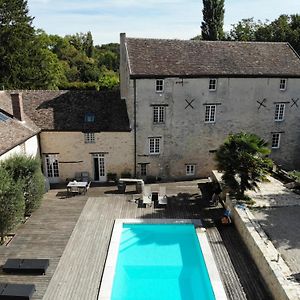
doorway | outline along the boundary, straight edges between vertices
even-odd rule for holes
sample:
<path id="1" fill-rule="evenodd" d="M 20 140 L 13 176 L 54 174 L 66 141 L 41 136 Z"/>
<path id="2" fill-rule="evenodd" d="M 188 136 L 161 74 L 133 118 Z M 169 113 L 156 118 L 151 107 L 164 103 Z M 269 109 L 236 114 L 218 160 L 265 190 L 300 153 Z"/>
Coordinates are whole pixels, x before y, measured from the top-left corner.
<path id="1" fill-rule="evenodd" d="M 107 181 L 106 169 L 105 166 L 105 158 L 104 154 L 93 154 L 92 156 L 93 160 L 93 164 L 94 180 L 95 181 L 99 182 L 103 182 Z"/>
<path id="2" fill-rule="evenodd" d="M 45 168 L 45 172 L 50 184 L 54 183 L 58 183 L 60 182 L 59 173 L 59 169 L 58 156 L 53 154 L 46 154 L 44 157 Z"/>

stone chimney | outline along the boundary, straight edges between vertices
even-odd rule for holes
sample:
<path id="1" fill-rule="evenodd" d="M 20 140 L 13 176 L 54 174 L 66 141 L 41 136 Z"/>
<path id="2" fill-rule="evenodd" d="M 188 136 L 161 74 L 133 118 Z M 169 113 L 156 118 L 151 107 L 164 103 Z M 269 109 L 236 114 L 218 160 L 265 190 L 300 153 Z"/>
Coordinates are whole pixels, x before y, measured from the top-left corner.
<path id="1" fill-rule="evenodd" d="M 14 118 L 18 119 L 20 121 L 24 121 L 24 113 L 23 104 L 22 93 L 14 93 L 12 94 L 11 95 L 12 104 L 13 114 Z"/>

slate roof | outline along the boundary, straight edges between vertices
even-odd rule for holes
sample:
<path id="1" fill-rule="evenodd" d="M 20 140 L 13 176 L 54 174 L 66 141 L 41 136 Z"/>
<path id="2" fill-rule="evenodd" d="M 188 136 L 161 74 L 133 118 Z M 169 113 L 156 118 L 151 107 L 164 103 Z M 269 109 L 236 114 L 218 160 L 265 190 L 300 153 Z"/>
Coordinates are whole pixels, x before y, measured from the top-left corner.
<path id="1" fill-rule="evenodd" d="M 4 122 L 4 120 L 0 121 L 0 155 L 1 155 L 15 147 L 21 144 L 33 136 L 37 134 L 40 130 L 30 119 L 25 113 L 24 119 L 24 123 L 14 118 L 13 117 L 11 100 L 10 95 L 4 92 L 0 92 L 0 112 L 8 118 Z"/>
<path id="2" fill-rule="evenodd" d="M 258 42 L 216 41 L 202 41 L 180 40 L 127 38 L 126 42 L 129 59 L 130 73 L 132 77 L 168 77 L 177 76 L 184 77 L 227 76 L 238 77 L 242 76 L 277 77 L 300 77 L 300 60 L 296 53 L 288 43 Z"/>
<path id="3" fill-rule="evenodd" d="M 42 130 L 61 131 L 104 132 L 130 131 L 130 127 L 125 100 L 121 100 L 119 91 L 66 91 L 36 90 L 38 91 L 23 91 L 23 95 L 24 109 L 26 113 Z M 89 113 L 95 117 L 95 122 L 89 123 L 85 122 L 85 113 Z"/>

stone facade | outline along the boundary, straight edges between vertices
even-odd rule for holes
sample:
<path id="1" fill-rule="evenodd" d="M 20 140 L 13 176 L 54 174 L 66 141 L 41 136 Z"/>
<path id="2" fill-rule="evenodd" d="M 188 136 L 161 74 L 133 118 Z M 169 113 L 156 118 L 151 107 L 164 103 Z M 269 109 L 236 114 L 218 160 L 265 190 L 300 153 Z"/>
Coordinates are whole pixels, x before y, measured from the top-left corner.
<path id="1" fill-rule="evenodd" d="M 223 76 L 162 76 L 130 75 L 130 68 L 128 56 L 126 58 L 126 43 L 121 35 L 121 52 L 125 53 L 121 60 L 121 75 L 125 76 L 125 81 L 130 77 L 127 89 L 124 88 L 121 97 L 126 98 L 131 126 L 135 131 L 136 147 L 136 172 L 139 177 L 146 170 L 147 174 L 167 179 L 183 179 L 208 176 L 215 167 L 214 152 L 224 141 L 228 134 L 243 131 L 257 134 L 269 142 L 271 148 L 273 135 L 279 133 L 279 148 L 272 148 L 271 158 L 287 169 L 300 168 L 300 158 L 298 154 L 300 149 L 300 129 L 299 125 L 300 117 L 300 102 L 296 103 L 300 93 L 300 79 L 295 76 L 288 77 L 284 75 L 268 76 Z M 154 110 L 162 106 L 163 122 L 154 124 Z M 155 143 L 151 138 L 159 139 L 159 153 L 149 154 L 150 143 Z M 276 122 L 275 117 L 276 105 L 279 110 L 279 103 L 284 111 L 282 120 Z M 163 91 L 156 92 L 156 80 L 163 80 Z M 213 114 L 211 110 L 215 110 L 214 120 L 204 121 L 207 113 Z M 210 79 L 216 79 L 216 90 L 209 90 Z M 285 89 L 280 89 L 281 79 L 285 79 Z"/>
<path id="2" fill-rule="evenodd" d="M 107 173 L 117 173 L 118 177 L 123 172 L 129 172 L 133 175 L 133 156 L 133 149 L 132 132 L 107 132 L 95 133 L 95 143 L 85 143 L 84 133 L 80 132 L 68 132 L 46 131 L 42 131 L 40 135 L 42 154 L 44 163 L 45 175 L 48 175 L 45 159 L 46 155 L 54 155 L 58 160 L 58 167 L 59 175 L 56 179 L 50 178 L 51 183 L 67 181 L 65 180 L 68 179 L 75 178 L 76 173 L 83 172 L 89 172 L 92 181 L 106 181 Z M 96 153 L 104 156 L 104 171 L 105 175 L 100 178 L 100 180 L 95 180 L 93 157 Z"/>

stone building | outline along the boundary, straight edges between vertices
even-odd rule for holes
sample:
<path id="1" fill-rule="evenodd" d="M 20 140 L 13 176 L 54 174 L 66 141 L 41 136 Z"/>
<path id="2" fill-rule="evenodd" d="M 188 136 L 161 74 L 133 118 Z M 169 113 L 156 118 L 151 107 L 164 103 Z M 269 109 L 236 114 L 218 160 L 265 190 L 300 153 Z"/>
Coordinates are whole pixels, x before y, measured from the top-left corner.
<path id="1" fill-rule="evenodd" d="M 14 94 L 10 95 L 2 91 L 0 93 L 0 162 L 15 154 L 24 154 L 35 157 L 40 155 L 39 149 L 38 136 L 40 130 L 30 118 L 24 113 L 22 97 L 19 97 L 19 94 Z"/>
<path id="2" fill-rule="evenodd" d="M 126 99 L 130 122 L 134 132 L 134 151 L 135 169 L 137 176 L 153 175 L 163 179 L 180 178 L 189 178 L 207 176 L 214 167 L 214 153 L 229 133 L 244 131 L 257 134 L 269 142 L 272 160 L 288 169 L 300 168 L 300 100 L 300 59 L 288 43 L 234 42 L 191 41 L 126 38 L 125 34 L 121 34 L 120 48 L 121 60 L 120 64 L 121 98 Z"/>
<path id="3" fill-rule="evenodd" d="M 85 172 L 89 173 L 92 181 L 100 182 L 107 181 L 107 173 L 115 173 L 119 176 L 124 172 L 133 173 L 133 140 L 128 118 L 125 101 L 121 100 L 119 91 L 98 92 L 94 91 L 23 91 L 25 113 L 41 128 L 40 138 L 41 154 L 43 161 L 45 174 L 51 183 L 61 182 L 76 177 L 76 173 Z"/>
<path id="4" fill-rule="evenodd" d="M 41 156 L 43 164 L 44 175 L 48 177 L 50 183 L 57 183 L 72 179 L 82 172 L 88 172 L 91 180 L 98 182 L 107 181 L 107 173 L 114 173 L 118 176 L 125 172 L 133 174 L 133 136 L 130 128 L 125 101 L 121 100 L 119 91 L 102 92 L 90 91 L 44 91 L 21 91 L 12 95 L 12 100 L 20 104 L 19 109 L 24 117 L 18 120 L 18 116 L 12 119 L 12 113 L 6 116 L 12 120 L 2 122 L 2 103 L 11 103 L 10 92 L 2 92 L 0 104 L 0 131 L 1 139 L 0 152 L 1 158 L 7 158 L 8 154 L 21 153 Z M 5 155 L 3 153 L 13 147 L 15 148 Z M 24 151 L 19 151 L 20 145 L 24 147 Z M 39 145 L 40 151 L 37 151 Z"/>

